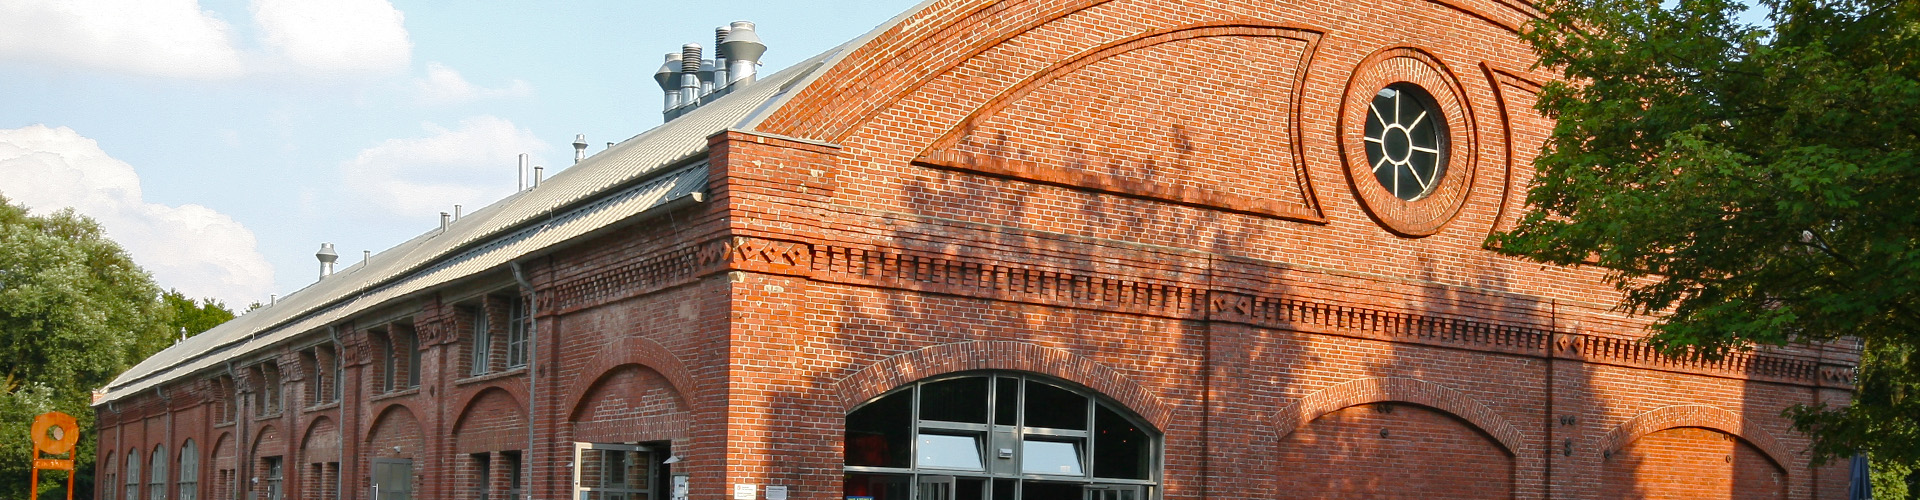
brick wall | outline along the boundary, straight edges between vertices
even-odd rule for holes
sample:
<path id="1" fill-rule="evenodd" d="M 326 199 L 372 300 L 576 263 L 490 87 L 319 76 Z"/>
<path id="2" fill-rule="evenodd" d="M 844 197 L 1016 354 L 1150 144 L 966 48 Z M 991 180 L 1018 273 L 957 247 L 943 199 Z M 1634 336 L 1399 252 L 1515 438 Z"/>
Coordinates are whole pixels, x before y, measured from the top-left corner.
<path id="1" fill-rule="evenodd" d="M 1780 410 L 1795 404 L 1845 401 L 1852 353 L 1847 345 L 1766 348 L 1716 361 L 1663 357 L 1638 341 L 1650 319 L 1612 312 L 1617 297 L 1600 269 L 1544 267 L 1488 252 L 1484 237 L 1517 219 L 1533 156 L 1552 125 L 1529 109 L 1544 80 L 1515 31 L 1530 15 L 1527 5 L 1497 0 L 1183 3 L 1139 0 L 958 0 L 933 3 L 853 50 L 758 121 L 710 137 L 706 200 L 522 261 L 528 291 L 502 268 L 361 315 L 244 360 L 276 362 L 295 402 L 311 381 L 295 362 L 297 350 L 339 335 L 343 400 L 256 418 L 250 406 L 229 424 L 179 417 L 189 411 L 218 412 L 233 384 L 246 401 L 263 395 L 262 378 L 208 373 L 98 409 L 103 451 L 211 441 L 203 498 L 230 498 L 225 477 L 257 478 L 260 456 L 287 456 L 290 500 L 366 499 L 373 458 L 413 459 L 416 498 L 470 498 L 484 453 L 494 499 L 508 490 L 507 454 L 523 454 L 526 490 L 538 498 L 568 498 L 575 441 L 668 444 L 697 500 L 729 498 L 734 484 L 789 485 L 793 500 L 839 498 L 846 414 L 861 403 L 922 378 L 982 369 L 1036 373 L 1101 394 L 1163 435 L 1158 487 L 1164 498 L 1793 498 L 1835 498 L 1845 491 L 1843 469 L 1812 468 Z M 1365 177 L 1353 122 L 1378 85 L 1409 80 L 1438 95 L 1455 148 L 1439 188 L 1414 202 L 1387 198 Z M 531 291 L 538 311 L 531 368 L 505 366 L 508 300 Z M 484 374 L 473 371 L 473 315 L 485 315 L 494 353 Z M 344 456 L 345 486 L 325 484 L 327 454 Z M 421 386 L 384 390 L 385 356 L 393 356 L 396 386 L 417 372 Z"/>

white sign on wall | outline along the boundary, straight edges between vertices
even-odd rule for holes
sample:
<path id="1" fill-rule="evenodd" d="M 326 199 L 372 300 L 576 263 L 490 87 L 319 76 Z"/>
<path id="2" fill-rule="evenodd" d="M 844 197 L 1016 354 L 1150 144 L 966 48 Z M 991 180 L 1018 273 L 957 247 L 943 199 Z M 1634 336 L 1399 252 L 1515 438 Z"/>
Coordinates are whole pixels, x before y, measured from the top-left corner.
<path id="1" fill-rule="evenodd" d="M 733 493 L 733 500 L 755 500 L 757 495 L 757 485 L 749 483 L 741 483 L 735 485 Z"/>

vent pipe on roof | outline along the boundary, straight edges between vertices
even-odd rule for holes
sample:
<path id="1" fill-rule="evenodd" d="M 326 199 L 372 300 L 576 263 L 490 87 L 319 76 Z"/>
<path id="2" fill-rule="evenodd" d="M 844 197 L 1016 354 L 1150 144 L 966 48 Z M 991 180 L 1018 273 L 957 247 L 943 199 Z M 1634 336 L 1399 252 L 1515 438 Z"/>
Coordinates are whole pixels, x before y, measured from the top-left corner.
<path id="1" fill-rule="evenodd" d="M 728 26 L 715 27 L 715 38 L 714 71 L 713 80 L 716 88 L 724 88 L 729 84 L 727 55 L 724 43 L 730 31 Z"/>
<path id="2" fill-rule="evenodd" d="M 450 225 L 451 221 L 451 216 L 449 212 L 440 212 L 440 230 L 444 233 Z"/>
<path id="3" fill-rule="evenodd" d="M 334 247 L 331 243 L 322 243 L 321 247 L 315 255 L 321 264 L 320 277 L 324 278 L 334 273 L 334 267 L 335 263 L 338 259 L 338 254 L 335 252 Z"/>
<path id="4" fill-rule="evenodd" d="M 700 102 L 701 92 L 701 81 L 700 76 L 702 47 L 698 44 L 690 44 L 682 46 L 680 77 L 681 75 L 681 107 L 697 106 Z"/>
<path id="5" fill-rule="evenodd" d="M 453 217 L 455 221 L 459 220 L 463 215 L 463 206 L 459 204 L 454 205 Z"/>
<path id="6" fill-rule="evenodd" d="M 756 78 L 757 67 L 767 48 L 756 35 L 754 22 L 746 21 L 734 21 L 731 25 L 722 49 L 728 58 L 727 74 L 729 78 L 728 85 L 753 83 Z"/>
<path id="7" fill-rule="evenodd" d="M 575 140 L 572 144 L 576 151 L 576 155 L 574 161 L 576 164 L 587 158 L 586 149 L 588 145 L 586 142 L 584 134 L 577 134 Z"/>
<path id="8" fill-rule="evenodd" d="M 534 174 L 532 187 L 537 188 L 544 177 L 544 167 L 540 166 L 535 166 L 533 170 Z"/>
<path id="9" fill-rule="evenodd" d="M 370 262 L 371 250 L 363 250 L 363 259 L 362 264 L 364 265 Z"/>
<path id="10" fill-rule="evenodd" d="M 713 93 L 723 86 L 723 82 L 716 83 L 715 77 L 716 65 L 714 60 L 710 59 L 702 59 L 699 75 L 701 83 L 701 95 L 706 96 Z"/>
<path id="11" fill-rule="evenodd" d="M 527 187 L 527 179 L 529 156 L 526 152 L 518 155 L 517 169 L 519 178 L 518 191 L 524 191 Z"/>
<path id="12" fill-rule="evenodd" d="M 680 83 L 679 78 L 681 66 L 680 61 L 681 53 L 667 53 L 663 65 L 654 73 L 654 78 L 664 93 L 663 113 L 675 109 L 682 104 L 679 88 Z"/>

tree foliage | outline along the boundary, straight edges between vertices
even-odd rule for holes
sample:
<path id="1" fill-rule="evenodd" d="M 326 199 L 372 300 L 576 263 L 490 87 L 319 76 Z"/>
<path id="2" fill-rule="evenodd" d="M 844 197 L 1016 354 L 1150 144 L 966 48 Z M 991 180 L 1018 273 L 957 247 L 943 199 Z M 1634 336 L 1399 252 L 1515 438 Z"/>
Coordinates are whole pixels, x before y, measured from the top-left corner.
<path id="1" fill-rule="evenodd" d="M 1857 374 L 1857 392 L 1849 406 L 1800 408 L 1792 412 L 1800 429 L 1813 433 L 1821 457 L 1849 456 L 1859 451 L 1907 464 L 1920 455 L 1920 263 L 1920 3 L 1909 0 L 1762 0 L 1772 26 L 1747 26 L 1733 20 L 1742 5 L 1728 0 L 1546 0 L 1539 5 L 1546 15 L 1523 34 L 1541 55 L 1540 66 L 1558 70 L 1565 78 L 1542 89 L 1538 108 L 1557 123 L 1526 201 L 1533 209 L 1513 231 L 1493 238 L 1508 253 L 1563 265 L 1596 264 L 1612 270 L 1609 278 L 1623 293 L 1623 310 L 1660 317 L 1651 340 L 1671 352 L 1714 356 L 1760 344 L 1859 340 L 1867 354 Z"/>
<path id="2" fill-rule="evenodd" d="M 162 294 L 146 271 L 138 267 L 121 247 L 105 237 L 97 223 L 68 209 L 38 217 L 0 197 L 0 437 L 0 498 L 24 498 L 28 483 L 29 425 L 34 414 L 58 410 L 77 417 L 83 435 L 75 458 L 81 467 L 76 487 L 84 498 L 91 485 L 94 438 L 90 393 L 130 366 L 177 341 L 182 329 L 195 334 L 234 317 L 230 311 L 213 299 L 194 301 L 177 292 Z M 43 487 L 43 495 L 65 496 L 59 487 Z M 64 475 L 42 479 L 64 487 Z"/>

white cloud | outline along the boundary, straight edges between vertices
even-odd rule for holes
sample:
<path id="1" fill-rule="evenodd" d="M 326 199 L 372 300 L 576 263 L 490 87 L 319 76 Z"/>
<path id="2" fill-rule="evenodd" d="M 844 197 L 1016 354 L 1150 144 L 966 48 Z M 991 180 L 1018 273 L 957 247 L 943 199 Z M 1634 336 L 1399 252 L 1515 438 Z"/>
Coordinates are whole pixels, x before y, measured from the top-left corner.
<path id="1" fill-rule="evenodd" d="M 455 70 L 438 62 L 429 62 L 426 68 L 427 77 L 414 81 L 422 101 L 431 104 L 458 104 L 491 98 L 528 96 L 532 93 L 532 87 L 527 81 L 516 79 L 503 88 L 486 88 L 472 84 Z"/>
<path id="2" fill-rule="evenodd" d="M 386 0 L 253 0 L 250 9 L 265 45 L 296 66 L 306 70 L 325 74 L 394 71 L 410 66 L 412 44 L 403 25 L 404 15 Z"/>
<path id="3" fill-rule="evenodd" d="M 31 126 L 0 131 L 0 193 L 41 213 L 70 207 L 101 222 L 108 236 L 124 246 L 139 265 L 153 273 L 161 287 L 178 289 L 190 297 L 215 297 L 231 305 L 248 303 L 268 294 L 273 289 L 273 268 L 258 249 L 254 233 L 229 216 L 200 205 L 171 206 L 144 201 L 135 167 L 109 156 L 96 142 L 66 127 Z"/>
<path id="4" fill-rule="evenodd" d="M 353 159 L 342 164 L 342 185 L 355 192 L 361 206 L 382 209 L 396 215 L 427 218 L 440 211 L 450 211 L 454 204 L 479 207 L 512 193 L 516 182 L 515 165 L 517 154 L 544 151 L 548 146 L 529 130 L 517 127 L 508 120 L 491 116 L 480 116 L 461 121 L 456 128 L 450 129 L 431 123 L 422 124 L 428 136 L 419 138 L 392 139 L 362 151 Z"/>
<path id="5" fill-rule="evenodd" d="M 197 79 L 219 79 L 239 76 L 243 71 L 240 55 L 231 42 L 228 24 L 200 8 L 197 0 L 0 0 L 0 59 L 150 76 Z"/>

